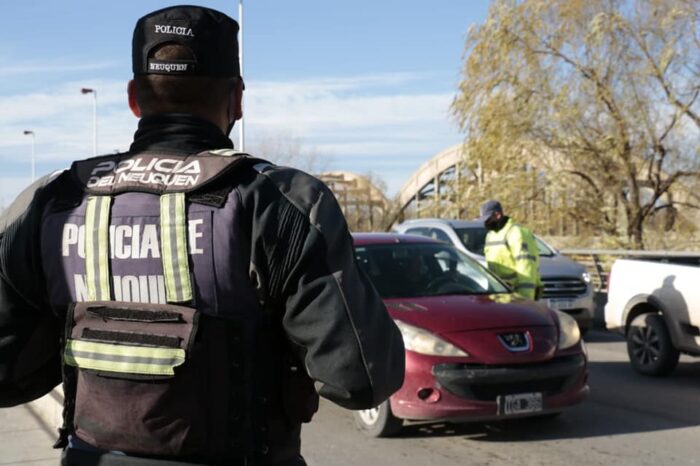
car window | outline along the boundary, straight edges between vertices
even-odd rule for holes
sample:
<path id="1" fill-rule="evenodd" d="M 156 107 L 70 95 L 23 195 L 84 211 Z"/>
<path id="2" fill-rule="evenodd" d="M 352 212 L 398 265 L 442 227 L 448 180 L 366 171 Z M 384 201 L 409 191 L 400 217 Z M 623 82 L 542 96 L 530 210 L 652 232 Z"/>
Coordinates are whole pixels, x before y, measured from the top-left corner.
<path id="1" fill-rule="evenodd" d="M 439 241 L 445 242 L 451 244 L 451 241 L 449 237 L 445 232 L 440 229 L 436 228 L 430 228 L 428 235 L 430 237 Z"/>
<path id="2" fill-rule="evenodd" d="M 484 248 L 485 240 L 488 230 L 482 227 L 473 227 L 469 228 L 456 228 L 455 230 L 460 240 L 467 250 L 473 253 L 480 255 L 484 255 Z"/>
<path id="3" fill-rule="evenodd" d="M 466 294 L 486 294 L 509 293 L 508 289 L 485 268 L 462 252 L 447 244 L 422 244 L 401 243 L 384 245 L 369 245 L 355 248 L 356 260 L 371 279 L 375 287 L 383 298 L 396 298 Z"/>
<path id="4" fill-rule="evenodd" d="M 416 228 L 411 228 L 405 231 L 406 234 L 411 234 L 428 237 L 429 236 L 428 231 L 429 229 L 426 227 L 420 227 Z"/>

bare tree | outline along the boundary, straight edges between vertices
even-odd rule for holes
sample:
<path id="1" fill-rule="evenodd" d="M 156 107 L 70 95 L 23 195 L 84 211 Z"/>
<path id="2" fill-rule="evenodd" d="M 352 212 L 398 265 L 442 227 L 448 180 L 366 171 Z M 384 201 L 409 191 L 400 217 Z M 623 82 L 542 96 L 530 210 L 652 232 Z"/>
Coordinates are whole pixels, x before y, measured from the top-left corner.
<path id="1" fill-rule="evenodd" d="M 322 155 L 314 148 L 305 147 L 302 139 L 290 135 L 285 133 L 278 133 L 274 135 L 266 135 L 256 140 L 251 143 L 249 152 L 257 157 L 265 159 L 279 165 L 288 166 L 300 169 L 310 173 L 319 173 L 326 170 L 332 161 L 332 157 L 328 155 Z"/>
<path id="2" fill-rule="evenodd" d="M 350 172 L 335 171 L 337 172 L 324 172 L 319 175 L 320 179 L 326 183 L 334 194 L 342 210 L 351 231 L 384 231 L 390 228 L 392 220 L 395 216 L 396 203 L 389 200 L 386 195 L 386 183 L 375 174 L 370 172 L 363 175 Z"/>

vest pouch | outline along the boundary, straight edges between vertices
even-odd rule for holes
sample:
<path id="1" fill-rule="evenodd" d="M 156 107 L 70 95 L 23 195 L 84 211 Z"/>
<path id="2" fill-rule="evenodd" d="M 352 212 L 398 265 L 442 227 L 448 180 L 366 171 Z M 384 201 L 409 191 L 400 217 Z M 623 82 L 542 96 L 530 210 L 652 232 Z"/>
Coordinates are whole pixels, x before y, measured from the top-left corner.
<path id="1" fill-rule="evenodd" d="M 98 448 L 138 456 L 185 459 L 191 457 L 203 458 L 225 454 L 225 443 L 229 405 L 230 374 L 219 365 L 227 362 L 227 326 L 201 315 L 194 309 L 181 306 L 103 301 L 74 304 L 68 314 L 64 355 L 65 366 L 76 371 L 75 405 L 72 430 L 81 439 Z"/>

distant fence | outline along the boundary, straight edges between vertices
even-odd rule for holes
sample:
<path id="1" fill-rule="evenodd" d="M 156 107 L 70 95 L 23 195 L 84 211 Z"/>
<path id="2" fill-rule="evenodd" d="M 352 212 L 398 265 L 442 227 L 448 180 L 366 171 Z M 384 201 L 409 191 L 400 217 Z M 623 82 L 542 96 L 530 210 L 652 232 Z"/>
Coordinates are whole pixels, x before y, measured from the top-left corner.
<path id="1" fill-rule="evenodd" d="M 607 293 L 608 279 L 608 275 L 613 263 L 617 259 L 636 259 L 690 265 L 700 265 L 700 252 L 678 251 L 651 251 L 629 250 L 595 249 L 562 249 L 561 253 L 586 266 L 590 274 L 596 292 L 601 293 Z"/>

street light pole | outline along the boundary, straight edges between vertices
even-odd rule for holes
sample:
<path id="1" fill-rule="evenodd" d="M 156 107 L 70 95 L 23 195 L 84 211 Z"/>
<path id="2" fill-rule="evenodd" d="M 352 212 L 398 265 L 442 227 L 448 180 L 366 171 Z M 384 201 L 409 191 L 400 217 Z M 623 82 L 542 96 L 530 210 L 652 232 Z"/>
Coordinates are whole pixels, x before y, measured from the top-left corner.
<path id="1" fill-rule="evenodd" d="M 35 133 L 31 130 L 24 130 L 23 134 L 26 135 L 30 135 L 32 140 L 31 145 L 31 179 L 32 183 L 34 182 L 35 178 Z"/>
<path id="2" fill-rule="evenodd" d="M 239 15 L 240 37 L 239 42 L 239 49 L 240 71 L 241 76 L 243 76 L 244 66 L 244 50 L 243 43 L 244 39 L 243 18 L 243 0 L 239 0 L 239 7 L 238 11 Z M 240 121 L 239 130 L 239 137 L 240 151 L 245 151 L 245 118 L 246 117 L 242 116 Z"/>
<path id="3" fill-rule="evenodd" d="M 90 88 L 82 88 L 81 91 L 82 94 L 93 94 L 93 150 L 94 156 L 98 156 L 98 136 L 97 113 L 97 90 Z"/>

